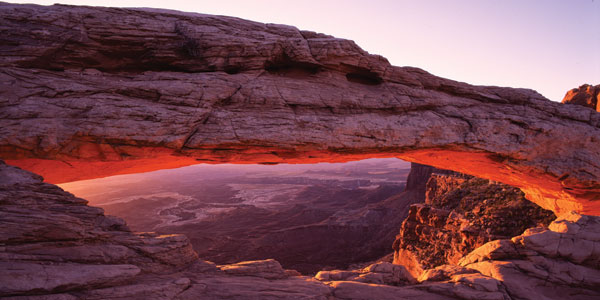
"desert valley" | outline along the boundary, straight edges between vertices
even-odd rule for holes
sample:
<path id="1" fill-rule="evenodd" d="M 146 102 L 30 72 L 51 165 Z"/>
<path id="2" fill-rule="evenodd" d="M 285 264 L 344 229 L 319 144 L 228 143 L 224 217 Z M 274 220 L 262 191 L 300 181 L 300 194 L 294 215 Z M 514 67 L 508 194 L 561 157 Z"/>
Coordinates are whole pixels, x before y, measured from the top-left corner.
<path id="1" fill-rule="evenodd" d="M 286 165 L 199 165 L 178 169 L 131 175 L 124 175 L 61 185 L 62 188 L 90 201 L 89 205 L 103 208 L 106 214 L 122 217 L 133 231 L 153 231 L 162 234 L 185 233 L 200 257 L 219 264 L 235 263 L 241 261 L 274 258 L 287 268 L 313 275 L 327 267 L 347 268 L 350 264 L 372 261 L 391 253 L 395 230 L 399 228 L 403 218 L 398 217 L 398 210 L 407 209 L 409 204 L 387 199 L 402 193 L 411 164 L 395 159 L 376 159 L 342 164 Z M 395 224 L 380 221 L 390 218 Z"/>

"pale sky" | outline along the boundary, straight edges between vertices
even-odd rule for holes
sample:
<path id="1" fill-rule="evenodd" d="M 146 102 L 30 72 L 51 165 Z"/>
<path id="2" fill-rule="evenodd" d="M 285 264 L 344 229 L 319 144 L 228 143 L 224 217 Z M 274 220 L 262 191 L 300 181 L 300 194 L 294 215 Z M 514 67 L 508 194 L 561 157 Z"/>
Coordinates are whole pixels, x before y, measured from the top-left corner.
<path id="1" fill-rule="evenodd" d="M 353 40 L 370 53 L 384 55 L 393 65 L 419 67 L 436 75 L 473 84 L 533 88 L 553 101 L 561 101 L 567 90 L 585 83 L 600 84 L 600 0 L 505 0 L 501 1 L 483 0 L 412 0 L 365 1 L 305 0 L 292 1 L 274 0 L 230 1 L 226 0 L 194 1 L 167 0 L 159 1 L 113 0 L 102 1 L 82 0 L 77 1 L 51 0 L 47 1 L 7 1 L 15 3 L 34 3 L 48 5 L 58 2 L 68 4 L 126 7 L 151 7 L 232 16 L 268 23 L 288 24 L 303 29 L 315 31 Z"/>

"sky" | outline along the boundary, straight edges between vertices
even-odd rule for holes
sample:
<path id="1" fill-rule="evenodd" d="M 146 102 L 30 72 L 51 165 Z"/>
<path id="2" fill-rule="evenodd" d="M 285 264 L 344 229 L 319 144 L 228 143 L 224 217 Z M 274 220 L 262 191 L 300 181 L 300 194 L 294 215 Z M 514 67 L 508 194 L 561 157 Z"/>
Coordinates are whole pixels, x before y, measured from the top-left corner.
<path id="1" fill-rule="evenodd" d="M 418 67 L 439 76 L 473 84 L 532 88 L 553 101 L 560 101 L 567 91 L 584 83 L 600 84 L 600 0 L 505 0 L 501 1 L 483 0 L 371 0 L 367 1 L 349 0 L 299 0 L 295 1 L 275 0 L 230 1 L 226 0 L 194 1 L 115 0 L 93 1 L 42 0 L 38 1 L 7 1 L 15 3 L 33 3 L 47 5 L 58 3 L 101 6 L 166 8 L 191 12 L 233 16 L 261 22 L 293 25 L 301 29 L 310 30 L 352 40 L 370 53 L 385 56 L 393 65 Z"/>

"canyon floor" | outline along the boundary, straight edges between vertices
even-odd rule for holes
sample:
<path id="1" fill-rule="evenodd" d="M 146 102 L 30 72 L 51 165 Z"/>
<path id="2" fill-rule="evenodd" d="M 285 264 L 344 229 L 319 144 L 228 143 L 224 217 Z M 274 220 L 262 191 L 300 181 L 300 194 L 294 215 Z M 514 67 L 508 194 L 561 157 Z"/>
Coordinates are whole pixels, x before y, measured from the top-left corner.
<path id="1" fill-rule="evenodd" d="M 570 213 L 559 218 L 546 227 L 532 228 L 515 237 L 490 241 L 464 256 L 457 262 L 439 265 L 422 271 L 417 278 L 409 267 L 385 262 L 377 262 L 358 269 L 321 271 L 314 276 L 304 276 L 294 270 L 286 270 L 275 260 L 269 259 L 219 265 L 200 259 L 185 236 L 132 232 L 122 219 L 104 215 L 103 210 L 87 205 L 87 201 L 77 198 L 54 185 L 43 183 L 40 176 L 0 163 L 0 211 L 2 226 L 0 230 L 0 295 L 7 299 L 279 299 L 567 299 L 597 299 L 600 294 L 600 270 L 599 266 L 600 222 L 599 218 Z M 431 226 L 437 223 L 422 211 L 407 219 Z"/>
<path id="2" fill-rule="evenodd" d="M 407 207 L 413 202 L 400 199 L 389 201 L 405 189 L 410 163 L 395 159 L 371 159 L 357 162 L 331 164 L 289 165 L 199 165 L 176 169 L 82 181 L 59 185 L 64 189 L 90 201 L 90 205 L 103 208 L 106 214 L 122 217 L 133 231 L 152 231 L 162 234 L 184 234 L 189 238 L 196 252 L 204 259 L 220 264 L 232 263 L 246 260 L 275 259 L 287 268 L 313 275 L 322 269 L 345 268 L 352 264 L 374 260 L 392 252 L 393 235 L 381 236 L 386 227 L 400 226 L 402 215 L 393 215 L 395 207 Z M 381 222 L 394 218 L 395 222 Z"/>

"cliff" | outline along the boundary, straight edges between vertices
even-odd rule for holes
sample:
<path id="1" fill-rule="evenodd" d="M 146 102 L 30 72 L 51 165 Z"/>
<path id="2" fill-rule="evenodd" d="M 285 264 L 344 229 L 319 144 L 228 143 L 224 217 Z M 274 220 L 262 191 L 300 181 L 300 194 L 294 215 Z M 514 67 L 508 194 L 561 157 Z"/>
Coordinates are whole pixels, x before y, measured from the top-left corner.
<path id="1" fill-rule="evenodd" d="M 102 210 L 84 205 L 87 201 L 76 198 L 53 185 L 42 182 L 37 175 L 0 163 L 0 297 L 21 297 L 16 299 L 271 299 L 458 299 L 563 299 L 576 295 L 578 299 L 597 299 L 600 295 L 597 287 L 600 283 L 600 253 L 600 223 L 597 217 L 569 214 L 553 222 L 548 229 L 532 229 L 512 239 L 497 240 L 486 244 L 461 259 L 457 265 L 445 265 L 425 271 L 419 278 L 420 284 L 401 266 L 384 263 L 376 263 L 359 270 L 321 272 L 314 278 L 299 275 L 296 271 L 285 270 L 274 260 L 253 261 L 218 266 L 197 258 L 186 238 L 178 235 L 158 236 L 148 233 L 135 234 L 128 230 L 123 221 L 117 218 L 104 216 Z"/>
<path id="2" fill-rule="evenodd" d="M 599 196 L 600 114 L 584 107 L 553 103 L 532 90 L 470 85 L 437 77 L 417 68 L 392 66 L 382 57 L 368 54 L 351 41 L 281 25 L 257 23 L 234 18 L 161 10 L 0 4 L 0 17 L 3 33 L 0 37 L 0 158 L 44 176 L 53 183 L 187 165 L 200 161 L 250 163 L 344 161 L 372 157 L 395 157 L 491 179 L 521 188 L 530 200 L 559 214 L 573 210 L 590 215 L 600 212 Z"/>
<path id="3" fill-rule="evenodd" d="M 412 205 L 408 217 L 404 221 L 393 245 L 394 251 L 394 263 L 405 265 L 414 277 L 419 277 L 424 270 L 447 264 L 457 264 L 460 259 L 472 251 L 490 241 L 509 238 L 520 234 L 530 227 L 546 226 L 557 217 L 553 214 L 526 200 L 522 192 L 515 188 L 475 177 L 459 174 L 442 175 L 434 173 L 427 182 L 427 187 L 425 204 Z"/>

